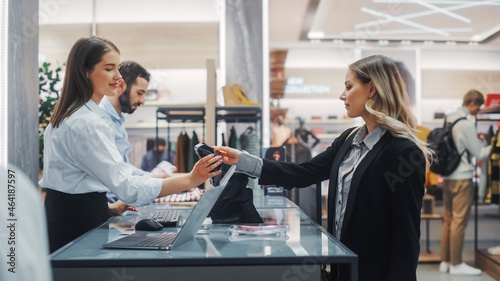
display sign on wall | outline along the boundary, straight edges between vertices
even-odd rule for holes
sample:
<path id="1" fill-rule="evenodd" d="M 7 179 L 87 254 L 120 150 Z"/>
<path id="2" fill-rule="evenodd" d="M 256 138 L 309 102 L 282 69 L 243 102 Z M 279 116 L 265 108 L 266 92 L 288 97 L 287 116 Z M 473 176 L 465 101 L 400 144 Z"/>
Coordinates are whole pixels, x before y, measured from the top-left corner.
<path id="1" fill-rule="evenodd" d="M 331 91 L 329 86 L 325 85 L 309 85 L 304 83 L 304 78 L 302 77 L 289 77 L 287 80 L 287 84 L 285 88 L 285 94 L 305 94 L 303 95 L 312 94 L 329 94 Z"/>

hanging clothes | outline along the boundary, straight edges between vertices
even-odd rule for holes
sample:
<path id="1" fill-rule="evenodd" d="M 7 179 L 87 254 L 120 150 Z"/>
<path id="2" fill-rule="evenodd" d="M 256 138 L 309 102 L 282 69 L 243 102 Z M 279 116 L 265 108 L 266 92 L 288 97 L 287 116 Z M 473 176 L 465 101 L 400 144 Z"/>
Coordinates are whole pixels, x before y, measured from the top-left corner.
<path id="1" fill-rule="evenodd" d="M 227 146 L 225 139 L 225 134 L 223 133 L 221 133 L 222 141 L 222 146 Z"/>
<path id="2" fill-rule="evenodd" d="M 259 137 L 255 131 L 253 127 L 248 127 L 240 136 L 239 140 L 241 145 L 241 149 L 246 151 L 249 153 L 258 157 L 260 157 L 260 141 Z"/>
<path id="3" fill-rule="evenodd" d="M 232 126 L 230 130 L 230 133 L 228 142 L 228 146 L 232 148 L 241 149 L 240 141 L 239 140 L 234 126 Z"/>
<path id="4" fill-rule="evenodd" d="M 188 135 L 187 135 L 185 131 L 182 131 L 178 137 L 176 145 L 176 156 L 174 165 L 177 167 L 177 172 L 180 173 L 185 173 L 189 172 L 188 167 L 188 161 L 189 149 L 190 139 Z"/>
<path id="5" fill-rule="evenodd" d="M 499 137 L 500 129 L 495 136 L 491 140 L 491 155 L 489 159 L 488 176 L 488 180 L 489 186 L 491 190 L 491 203 L 500 204 L 500 141 Z"/>
<path id="6" fill-rule="evenodd" d="M 199 139 L 195 131 L 193 129 L 192 137 L 190 140 L 188 154 L 188 159 L 187 170 L 190 171 L 193 169 L 194 165 L 199 159 L 194 150 L 195 145 L 199 143 Z"/>
<path id="7" fill-rule="evenodd" d="M 489 178 L 489 163 L 490 163 L 489 159 L 486 159 L 481 161 L 481 170 L 479 182 L 478 194 L 478 198 L 479 202 L 484 202 L 486 198 L 487 194 L 488 186 L 490 185 Z M 492 125 L 490 125 L 490 126 L 487 133 L 485 137 L 485 142 L 488 143 L 492 144 L 492 139 L 495 135 L 494 130 Z M 492 152 L 493 150 L 493 145 L 492 147 Z"/>

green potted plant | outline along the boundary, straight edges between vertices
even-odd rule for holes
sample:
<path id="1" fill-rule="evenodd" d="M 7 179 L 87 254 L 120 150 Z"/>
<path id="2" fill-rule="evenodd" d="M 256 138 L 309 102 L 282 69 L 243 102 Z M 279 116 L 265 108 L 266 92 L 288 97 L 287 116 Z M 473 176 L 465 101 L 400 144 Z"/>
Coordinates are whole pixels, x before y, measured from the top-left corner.
<path id="1" fill-rule="evenodd" d="M 50 116 L 51 116 L 59 96 L 60 88 L 59 82 L 61 81 L 60 77 L 61 67 L 58 67 L 54 70 L 51 69 L 51 64 L 46 62 L 45 61 L 39 69 L 39 163 L 40 173 L 43 173 L 43 159 L 44 139 L 43 137 L 45 129 L 50 122 Z"/>

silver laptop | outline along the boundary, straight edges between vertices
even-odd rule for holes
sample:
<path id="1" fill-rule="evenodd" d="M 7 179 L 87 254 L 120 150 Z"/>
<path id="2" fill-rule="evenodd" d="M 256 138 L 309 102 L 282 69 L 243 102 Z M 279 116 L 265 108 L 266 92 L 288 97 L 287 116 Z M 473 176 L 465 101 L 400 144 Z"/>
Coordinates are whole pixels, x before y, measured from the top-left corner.
<path id="1" fill-rule="evenodd" d="M 206 190 L 192 211 L 184 224 L 178 233 L 172 233 L 144 232 L 131 234 L 125 237 L 103 245 L 104 248 L 135 249 L 139 249 L 170 250 L 184 243 L 189 240 L 194 238 L 210 211 L 212 209 L 220 195 L 226 186 L 229 180 L 234 173 L 236 166 L 231 166 L 231 167 L 224 176 L 219 185 L 210 190 Z"/>

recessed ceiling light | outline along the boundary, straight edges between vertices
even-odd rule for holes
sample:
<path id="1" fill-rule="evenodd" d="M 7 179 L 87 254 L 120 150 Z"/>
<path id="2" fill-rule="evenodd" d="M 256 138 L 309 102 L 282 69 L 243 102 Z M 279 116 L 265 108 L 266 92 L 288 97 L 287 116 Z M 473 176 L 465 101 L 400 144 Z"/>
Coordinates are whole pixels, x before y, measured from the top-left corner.
<path id="1" fill-rule="evenodd" d="M 378 42 L 379 46 L 385 46 L 389 44 L 389 41 L 387 40 L 379 40 Z"/>
<path id="2" fill-rule="evenodd" d="M 323 39 L 325 36 L 324 32 L 320 31 L 309 31 L 307 35 L 309 39 Z"/>

